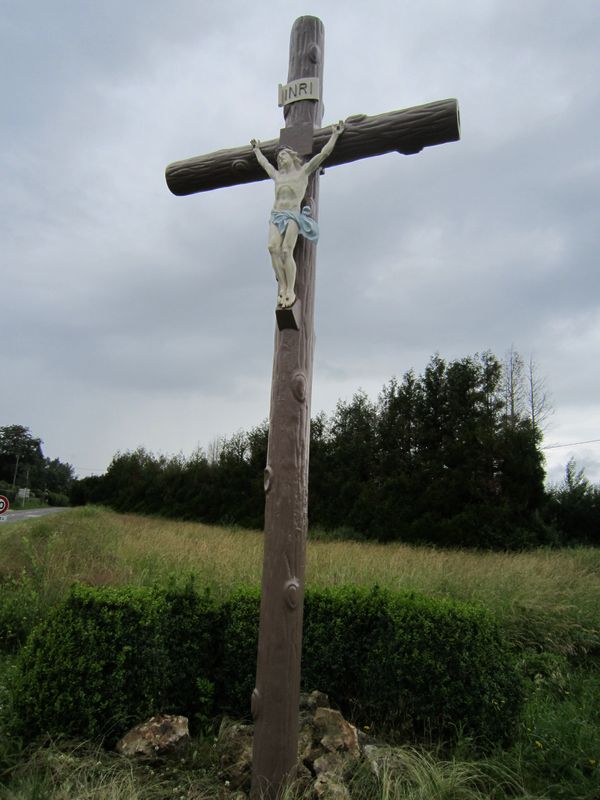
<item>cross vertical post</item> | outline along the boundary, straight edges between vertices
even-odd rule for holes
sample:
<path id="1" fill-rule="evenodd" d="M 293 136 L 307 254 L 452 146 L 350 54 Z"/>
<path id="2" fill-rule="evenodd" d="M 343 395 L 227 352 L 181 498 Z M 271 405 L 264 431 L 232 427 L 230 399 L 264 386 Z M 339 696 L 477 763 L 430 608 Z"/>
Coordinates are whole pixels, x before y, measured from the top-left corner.
<path id="1" fill-rule="evenodd" d="M 256 681 L 250 704 L 255 723 L 251 795 L 252 800 L 279 800 L 287 782 L 294 776 L 297 760 L 300 677 L 308 500 L 308 476 L 314 336 L 315 244 L 300 235 L 293 254 L 296 268 L 295 303 L 291 295 L 277 308 L 267 463 L 265 471 L 265 525 L 263 571 Z M 214 152 L 172 163 L 166 167 L 166 183 L 174 194 L 181 196 L 275 177 L 278 147 L 283 144 L 314 165 L 314 158 L 329 167 L 391 152 L 412 155 L 427 147 L 460 140 L 460 121 L 457 100 L 449 99 L 370 117 L 358 113 L 340 123 L 342 135 L 332 151 L 326 140 L 335 138 L 331 130 L 319 129 L 323 112 L 322 89 L 324 33 L 320 19 L 306 16 L 295 21 L 290 40 L 288 87 L 280 87 L 280 97 L 294 96 L 295 102 L 285 106 L 286 126 L 279 139 L 263 142 L 259 151 L 254 144 Z M 310 173 L 302 206 L 307 206 L 312 221 L 318 219 L 318 171 Z M 311 99 L 296 100 L 302 88 L 310 86 Z"/>
<path id="2" fill-rule="evenodd" d="M 297 760 L 300 680 L 307 519 L 310 418 L 314 341 L 314 308 L 316 245 L 299 236 L 294 255 L 297 267 L 295 304 L 298 329 L 276 327 L 275 338 L 267 463 L 265 471 L 265 519 L 263 569 L 256 684 L 252 697 L 252 712 L 255 722 L 253 750 L 251 799 L 277 798 L 285 782 L 293 776 Z M 295 23 L 291 32 L 288 81 L 316 76 L 322 84 L 324 33 L 321 21 L 313 17 L 300 17 Z M 286 130 L 304 128 L 320 128 L 322 115 L 322 101 L 304 100 L 285 107 Z M 310 177 L 303 205 L 310 206 L 312 218 L 317 219 L 319 171 Z"/>

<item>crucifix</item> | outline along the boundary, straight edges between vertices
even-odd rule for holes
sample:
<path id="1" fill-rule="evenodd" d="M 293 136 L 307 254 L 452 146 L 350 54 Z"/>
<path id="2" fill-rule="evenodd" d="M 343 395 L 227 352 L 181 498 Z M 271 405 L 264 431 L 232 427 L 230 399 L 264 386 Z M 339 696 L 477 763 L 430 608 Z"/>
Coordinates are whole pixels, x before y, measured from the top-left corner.
<path id="1" fill-rule="evenodd" d="M 275 202 L 269 224 L 269 250 L 278 285 L 275 340 L 267 462 L 264 475 L 265 515 L 263 570 L 256 680 L 250 707 L 255 722 L 251 798 L 276 800 L 295 771 L 297 755 L 305 559 L 307 524 L 310 411 L 314 342 L 314 295 L 319 177 L 320 169 L 390 152 L 414 154 L 426 147 L 460 139 L 458 101 L 450 99 L 370 117 L 359 113 L 332 127 L 321 129 L 324 30 L 320 19 L 308 16 L 297 19 L 291 31 L 288 84 L 279 87 L 279 103 L 284 109 L 285 126 L 277 139 L 216 152 L 174 163 L 165 170 L 168 188 L 178 196 L 271 178 L 275 181 Z"/>

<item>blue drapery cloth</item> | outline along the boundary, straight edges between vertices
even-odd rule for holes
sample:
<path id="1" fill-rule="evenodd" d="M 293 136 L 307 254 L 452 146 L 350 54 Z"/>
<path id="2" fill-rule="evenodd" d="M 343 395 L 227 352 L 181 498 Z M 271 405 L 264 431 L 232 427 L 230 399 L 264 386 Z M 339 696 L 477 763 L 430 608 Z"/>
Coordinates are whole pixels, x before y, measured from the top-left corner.
<path id="1" fill-rule="evenodd" d="M 305 205 L 300 213 L 288 210 L 273 210 L 271 213 L 271 222 L 276 225 L 281 235 L 285 234 L 289 220 L 293 220 L 298 225 L 299 233 L 310 241 L 317 242 L 319 237 L 319 228 L 317 223 L 310 215 L 310 208 Z"/>

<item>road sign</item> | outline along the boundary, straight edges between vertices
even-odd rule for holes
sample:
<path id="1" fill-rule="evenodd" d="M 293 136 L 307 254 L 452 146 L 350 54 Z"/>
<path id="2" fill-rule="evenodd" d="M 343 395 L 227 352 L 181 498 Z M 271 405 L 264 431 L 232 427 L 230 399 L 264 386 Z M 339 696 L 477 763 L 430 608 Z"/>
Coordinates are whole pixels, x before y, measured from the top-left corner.
<path id="1" fill-rule="evenodd" d="M 18 490 L 17 497 L 20 498 L 26 499 L 30 497 L 30 489 L 28 488 L 19 488 Z"/>
<path id="2" fill-rule="evenodd" d="M 0 496 L 0 515 L 4 515 L 4 512 L 8 511 L 10 505 L 8 500 L 5 496 L 1 495 Z"/>

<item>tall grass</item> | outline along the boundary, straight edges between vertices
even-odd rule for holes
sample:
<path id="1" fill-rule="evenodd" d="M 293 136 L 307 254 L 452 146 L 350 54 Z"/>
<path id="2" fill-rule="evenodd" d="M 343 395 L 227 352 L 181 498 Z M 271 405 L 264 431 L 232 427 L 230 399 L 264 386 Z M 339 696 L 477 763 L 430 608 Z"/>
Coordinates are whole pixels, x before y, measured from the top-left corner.
<path id="1" fill-rule="evenodd" d="M 402 545 L 314 540 L 309 538 L 307 550 L 307 586 L 330 586 L 338 584 L 373 585 L 465 600 L 485 605 L 496 615 L 515 645 L 541 648 L 570 656 L 600 651 L 600 552 L 591 548 L 554 551 L 548 549 L 522 553 L 471 552 Z M 74 580 L 97 585 L 147 584 L 164 581 L 170 576 L 195 576 L 200 585 L 209 587 L 214 594 L 222 597 L 238 585 L 259 585 L 262 562 L 262 534 L 258 532 L 120 514 L 97 508 L 81 508 L 32 522 L 0 526 L 0 580 L 9 576 L 26 576 L 37 593 L 41 610 L 61 597 Z"/>
<path id="2" fill-rule="evenodd" d="M 233 796 L 225 782 L 218 779 L 216 769 L 202 765 L 189 758 L 182 763 L 144 766 L 116 756 L 90 744 L 76 744 L 49 742 L 45 746 L 32 749 L 13 773 L 10 785 L 0 785 L 0 800 L 167 800 L 230 800 Z M 388 756 L 378 764 L 376 773 L 366 764 L 358 767 L 348 781 L 351 800 L 483 800 L 511 798 L 518 800 L 544 800 L 545 795 L 528 793 L 516 778 L 506 770 L 482 768 L 468 762 L 441 760 L 430 754 L 407 747 L 390 749 Z M 315 796 L 311 787 L 292 785 L 283 793 L 282 800 L 312 800 Z M 345 797 L 330 790 L 323 798 Z"/>
<path id="3" fill-rule="evenodd" d="M 527 775 L 528 784 L 537 791 L 546 791 L 551 798 L 580 798 L 584 800 L 597 800 L 600 796 L 600 675 L 598 671 L 577 668 L 573 671 L 566 670 L 536 681 L 536 688 L 525 710 L 521 736 L 509 752 L 502 755 L 503 763 L 516 772 Z"/>
<path id="4" fill-rule="evenodd" d="M 394 748 L 376 773 L 366 767 L 356 770 L 350 785 L 351 800 L 502 800 L 513 799 L 600 800 L 600 679 L 597 656 L 600 652 L 600 550 L 585 548 L 509 553 L 450 551 L 396 544 L 380 545 L 309 537 L 307 552 L 307 585 L 320 586 L 342 584 L 373 585 L 460 599 L 484 605 L 495 615 L 520 653 L 532 688 L 518 741 L 511 749 L 475 762 L 466 743 L 450 758 L 405 747 Z M 222 598 L 240 585 L 259 585 L 262 559 L 262 533 L 118 514 L 100 508 L 80 508 L 44 519 L 0 526 L 0 636 L 16 649 L 33 624 L 63 597 L 74 580 L 96 585 L 153 584 L 195 576 L 196 582 Z M 227 787 L 217 779 L 210 741 L 196 761 L 151 772 L 90 746 L 50 742 L 29 751 L 25 744 L 2 737 L 1 725 L 10 719 L 11 657 L 0 660 L 0 800 L 131 800 L 176 797 L 194 800 L 229 797 Z M 291 787 L 286 800 L 306 800 L 307 793 Z"/>
<path id="5" fill-rule="evenodd" d="M 216 777 L 216 771 L 198 765 L 192 755 L 181 762 L 171 762 L 160 766 L 139 764 L 106 751 L 92 743 L 74 743 L 50 741 L 24 752 L 20 765 L 11 771 L 9 783 L 4 784 L 0 778 L 0 800 L 166 800 L 216 800 L 230 795 Z"/>

